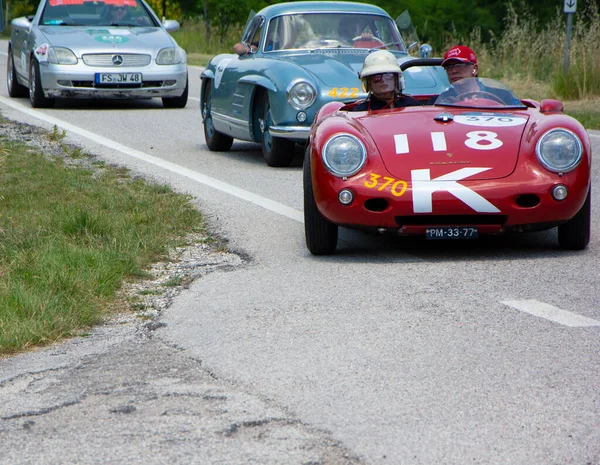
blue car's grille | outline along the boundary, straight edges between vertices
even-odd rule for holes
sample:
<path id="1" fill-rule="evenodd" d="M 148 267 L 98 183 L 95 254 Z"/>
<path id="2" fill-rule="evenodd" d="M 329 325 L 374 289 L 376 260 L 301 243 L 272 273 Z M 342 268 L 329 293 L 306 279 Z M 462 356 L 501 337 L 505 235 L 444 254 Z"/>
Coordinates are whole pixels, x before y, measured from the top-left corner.
<path id="1" fill-rule="evenodd" d="M 84 63 L 89 66 L 102 67 L 116 67 L 114 68 L 147 66 L 151 60 L 151 56 L 144 54 L 84 54 L 82 57 Z M 116 65 L 113 61 L 122 61 L 122 64 Z M 118 57 L 118 59 L 114 60 L 114 57 Z"/>

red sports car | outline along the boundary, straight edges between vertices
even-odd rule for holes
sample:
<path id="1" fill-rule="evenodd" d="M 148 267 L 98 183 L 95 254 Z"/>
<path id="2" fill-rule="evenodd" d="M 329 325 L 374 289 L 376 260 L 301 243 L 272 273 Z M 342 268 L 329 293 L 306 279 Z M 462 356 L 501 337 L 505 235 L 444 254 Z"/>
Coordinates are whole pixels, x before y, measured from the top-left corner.
<path id="1" fill-rule="evenodd" d="M 558 242 L 563 249 L 580 250 L 587 246 L 590 238 L 591 148 L 588 134 L 578 121 L 564 114 L 562 102 L 554 100 L 519 100 L 501 83 L 487 79 L 474 78 L 479 90 L 444 98 L 444 93 L 432 104 L 424 104 L 430 96 L 412 96 L 423 99 L 424 105 L 374 111 L 352 111 L 356 104 L 328 103 L 321 108 L 312 126 L 304 164 L 304 211 L 306 242 L 311 253 L 317 255 L 332 254 L 337 246 L 338 226 L 404 235 L 421 235 L 429 239 L 471 239 L 488 234 L 498 234 L 508 231 L 536 231 L 558 227 Z"/>

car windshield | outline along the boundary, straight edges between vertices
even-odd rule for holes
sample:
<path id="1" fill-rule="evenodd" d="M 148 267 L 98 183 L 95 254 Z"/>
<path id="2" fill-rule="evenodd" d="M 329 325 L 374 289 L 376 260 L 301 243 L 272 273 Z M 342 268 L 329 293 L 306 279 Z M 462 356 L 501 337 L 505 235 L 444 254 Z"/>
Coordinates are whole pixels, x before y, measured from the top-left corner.
<path id="1" fill-rule="evenodd" d="M 269 21 L 264 46 L 265 52 L 282 50 L 349 47 L 373 49 L 374 48 L 407 51 L 395 24 L 391 18 L 379 15 L 358 14 L 331 12 L 329 13 L 310 13 L 287 15 L 275 17 Z"/>
<path id="2" fill-rule="evenodd" d="M 499 107 L 525 107 L 509 88 L 499 81 L 487 78 L 468 78 L 457 81 L 451 86 L 439 95 L 434 104 L 442 106 L 454 106 L 474 108 Z"/>
<path id="3" fill-rule="evenodd" d="M 143 5 L 136 0 L 115 0 L 97 1 L 69 0 L 67 4 L 64 0 L 50 0 L 46 5 L 40 19 L 40 25 L 49 26 L 140 26 L 145 27 L 158 25 Z"/>

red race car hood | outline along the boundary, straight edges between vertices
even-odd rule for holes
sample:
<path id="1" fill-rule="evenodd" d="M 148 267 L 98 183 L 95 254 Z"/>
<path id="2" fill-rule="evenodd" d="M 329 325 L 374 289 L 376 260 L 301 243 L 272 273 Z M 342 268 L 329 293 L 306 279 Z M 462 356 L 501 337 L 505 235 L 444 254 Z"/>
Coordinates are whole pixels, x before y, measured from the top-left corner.
<path id="1" fill-rule="evenodd" d="M 524 112 L 501 112 L 448 110 L 431 107 L 409 107 L 399 110 L 384 110 L 357 118 L 356 123 L 369 133 L 380 154 L 386 167 L 390 174 L 404 180 L 413 170 L 428 169 L 433 178 L 464 168 L 471 168 L 462 172 L 469 173 L 468 179 L 477 180 L 494 179 L 508 176 L 514 170 L 518 157 L 521 138 L 529 116 Z"/>

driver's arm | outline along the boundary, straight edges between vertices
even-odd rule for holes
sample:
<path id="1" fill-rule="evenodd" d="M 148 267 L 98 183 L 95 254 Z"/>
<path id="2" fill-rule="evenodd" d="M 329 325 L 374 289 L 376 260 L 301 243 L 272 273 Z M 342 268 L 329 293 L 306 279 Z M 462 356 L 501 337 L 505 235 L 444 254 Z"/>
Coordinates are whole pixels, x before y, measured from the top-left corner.
<path id="1" fill-rule="evenodd" d="M 255 52 L 257 50 L 257 46 L 253 44 L 249 45 L 246 44 L 242 42 L 237 42 L 233 47 L 234 52 L 239 55 L 242 55 Z"/>

